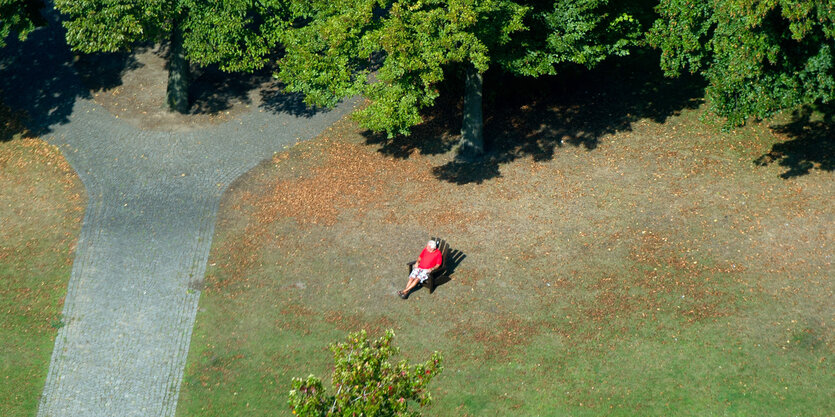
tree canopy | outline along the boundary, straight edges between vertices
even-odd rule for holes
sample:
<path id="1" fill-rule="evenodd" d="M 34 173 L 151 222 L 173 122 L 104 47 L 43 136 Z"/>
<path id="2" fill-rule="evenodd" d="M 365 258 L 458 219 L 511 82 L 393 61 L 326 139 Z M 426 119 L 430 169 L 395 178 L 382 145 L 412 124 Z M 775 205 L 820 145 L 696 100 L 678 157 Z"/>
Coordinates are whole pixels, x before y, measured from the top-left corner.
<path id="1" fill-rule="evenodd" d="M 688 0 L 662 0 L 657 9 L 661 17 L 656 21 L 649 34 L 650 43 L 662 51 L 661 66 L 668 75 L 675 76 L 685 71 L 702 74 L 709 82 L 707 92 L 710 105 L 717 114 L 726 118 L 731 125 L 741 125 L 750 117 L 765 118 L 782 109 L 793 108 L 801 104 L 830 103 L 835 97 L 835 5 L 831 0 L 718 0 L 707 2 Z"/>
<path id="2" fill-rule="evenodd" d="M 189 59 L 201 64 L 218 63 L 226 70 L 248 70 L 262 67 L 277 40 L 278 30 L 286 20 L 285 1 L 267 0 L 227 0 L 221 1 L 199 0 L 145 0 L 141 1 L 85 0 L 56 0 L 56 7 L 69 18 L 63 24 L 68 28 L 67 40 L 75 50 L 86 53 L 97 52 L 110 52 L 129 49 L 138 42 L 149 41 L 167 41 L 174 30 L 182 30 L 184 34 L 184 43 Z"/>
<path id="3" fill-rule="evenodd" d="M 250 71 L 262 68 L 268 61 L 268 56 L 274 53 L 284 29 L 287 24 L 293 4 L 286 0 L 225 0 L 221 1 L 203 0 L 180 0 L 187 13 L 183 23 L 185 34 L 185 50 L 190 61 L 203 65 L 218 64 L 223 71 Z"/>
<path id="4" fill-rule="evenodd" d="M 311 2 L 294 16 L 296 24 L 285 36 L 286 55 L 281 61 L 280 78 L 287 83 L 289 90 L 304 93 L 308 105 L 331 106 L 344 97 L 361 94 L 370 100 L 371 104 L 355 115 L 361 125 L 374 131 L 385 131 L 390 135 L 409 133 L 409 128 L 421 122 L 420 110 L 433 104 L 439 93 L 438 86 L 452 64 L 464 64 L 480 74 L 492 67 L 527 76 L 556 73 L 562 63 L 575 63 L 591 67 L 610 55 L 624 55 L 639 39 L 643 30 L 634 12 L 649 8 L 645 2 L 610 2 L 606 0 L 543 1 L 481 0 L 340 0 Z M 464 94 L 481 96 L 480 77 L 470 90 Z"/>
<path id="5" fill-rule="evenodd" d="M 275 47 L 288 15 L 287 0 L 225 0 L 221 1 L 201 0 L 56 0 L 56 7 L 69 18 L 65 21 L 68 42 L 74 50 L 87 53 L 96 52 L 110 52 L 129 49 L 139 42 L 169 41 L 171 50 L 169 86 L 169 102 L 173 108 L 183 111 L 187 101 L 187 67 L 186 60 L 203 65 L 217 63 L 221 69 L 228 71 L 249 71 L 263 67 Z"/>
<path id="6" fill-rule="evenodd" d="M 6 45 L 5 41 L 12 33 L 16 33 L 21 40 L 25 39 L 26 35 L 37 27 L 46 24 L 39 11 L 45 6 L 42 0 L 0 0 L 0 48 Z"/>
<path id="7" fill-rule="evenodd" d="M 392 342 L 395 334 L 390 330 L 377 340 L 368 340 L 366 332 L 362 331 L 350 334 L 345 342 L 330 345 L 334 360 L 332 386 L 338 391 L 334 394 L 326 394 L 321 380 L 312 374 L 306 378 L 293 378 L 288 403 L 295 415 L 308 417 L 321 416 L 338 416 L 419 417 L 420 413 L 410 408 L 410 403 L 415 402 L 421 407 L 429 404 L 432 398 L 426 386 L 443 370 L 441 354 L 433 352 L 425 362 L 411 365 L 405 359 L 391 364 L 390 359 L 400 351 Z"/>
<path id="8" fill-rule="evenodd" d="M 345 97 L 361 94 L 370 99 L 371 105 L 357 113 L 357 117 L 364 126 L 376 131 L 386 131 L 391 134 L 408 133 L 408 128 L 421 122 L 419 109 L 433 104 L 438 95 L 436 86 L 444 77 L 444 66 L 454 62 L 470 62 L 481 71 L 488 69 L 490 58 L 489 42 L 507 42 L 511 33 L 524 29 L 521 21 L 526 9 L 511 1 L 459 1 L 451 2 L 434 0 L 407 2 L 395 2 L 383 0 L 312 1 L 297 17 L 306 21 L 286 34 L 286 55 L 281 61 L 280 78 L 288 84 L 288 90 L 303 92 L 309 105 L 332 106 Z"/>

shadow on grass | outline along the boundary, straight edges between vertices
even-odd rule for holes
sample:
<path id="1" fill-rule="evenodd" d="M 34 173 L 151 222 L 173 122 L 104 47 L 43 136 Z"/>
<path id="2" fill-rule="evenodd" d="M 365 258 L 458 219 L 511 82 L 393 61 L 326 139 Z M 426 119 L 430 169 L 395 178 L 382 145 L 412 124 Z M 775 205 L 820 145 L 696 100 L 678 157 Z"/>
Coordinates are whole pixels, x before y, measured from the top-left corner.
<path id="1" fill-rule="evenodd" d="M 189 88 L 190 114 L 214 114 L 231 109 L 237 102 L 247 105 L 252 104 L 251 94 L 256 91 L 260 99 L 259 107 L 275 114 L 288 114 L 299 117 L 311 117 L 320 112 L 326 110 L 308 107 L 303 101 L 303 94 L 285 92 L 283 84 L 273 79 L 272 75 L 276 68 L 268 65 L 251 73 L 241 72 L 227 72 L 220 70 L 217 65 L 210 65 L 192 70 Z M 168 43 L 162 43 L 158 53 L 166 62 L 166 71 L 170 49 Z M 276 60 L 275 56 L 272 61 Z"/>
<path id="2" fill-rule="evenodd" d="M 434 280 L 435 289 L 451 281 L 451 276 L 455 270 L 461 263 L 466 257 L 466 254 L 457 249 L 451 249 L 449 252 L 447 262 L 448 262 L 442 275 L 441 275 Z"/>
<path id="3" fill-rule="evenodd" d="M 457 142 L 461 121 L 460 101 L 462 88 L 447 79 L 440 87 L 440 94 L 432 108 L 427 109 L 423 115 L 423 123 L 411 128 L 411 135 L 407 136 L 400 135 L 390 138 L 382 132 L 363 131 L 366 144 L 377 146 L 380 153 L 402 159 L 407 159 L 416 150 L 425 155 L 434 155 L 446 153 L 452 149 Z"/>
<path id="4" fill-rule="evenodd" d="M 537 161 L 551 160 L 560 148 L 567 146 L 581 147 L 590 151 L 595 149 L 606 135 L 632 130 L 632 124 L 642 119 L 662 122 L 686 109 L 696 109 L 703 101 L 705 82 L 697 77 L 665 78 L 658 66 L 658 55 L 653 52 L 640 52 L 628 57 L 609 60 L 593 70 L 569 67 L 557 76 L 546 76 L 535 79 L 493 74 L 485 76 L 484 123 L 486 153 L 482 159 L 472 161 L 459 159 L 434 168 L 434 174 L 440 179 L 458 184 L 477 183 L 501 176 L 500 166 L 520 158 L 530 157 Z M 438 154 L 450 151 L 457 143 L 461 117 L 461 88 L 449 83 L 437 106 L 427 111 L 425 123 L 414 128 L 410 137 L 399 136 L 389 139 L 382 135 L 366 133 L 366 143 L 378 145 L 380 153 L 406 159 L 415 149 L 424 154 Z"/>
<path id="5" fill-rule="evenodd" d="M 236 102 L 246 104 L 252 104 L 249 94 L 270 78 L 266 74 L 226 73 L 213 66 L 199 69 L 193 72 L 194 78 L 189 86 L 190 114 L 212 114 L 231 109 Z"/>
<path id="6" fill-rule="evenodd" d="M 23 122 L 26 116 L 23 112 L 17 111 L 13 111 L 12 109 L 0 102 L 0 143 L 3 143 L 11 141 L 27 135 L 28 133 L 24 123 Z"/>
<path id="7" fill-rule="evenodd" d="M 216 64 L 194 70 L 191 74 L 193 78 L 189 86 L 190 114 L 212 114 L 231 109 L 236 103 L 252 104 L 251 94 L 256 91 L 260 99 L 259 107 L 274 114 L 288 114 L 298 117 L 312 117 L 318 113 L 327 110 L 308 107 L 303 101 L 303 94 L 285 92 L 283 84 L 273 79 L 272 74 L 276 68 L 268 66 L 252 73 L 236 72 L 225 72 L 219 69 Z M 167 44 L 163 44 L 159 54 L 167 61 L 168 49 Z"/>
<path id="8" fill-rule="evenodd" d="M 754 160 L 755 165 L 763 166 L 775 163 L 788 169 L 779 177 L 788 179 L 809 174 L 814 169 L 832 172 L 835 168 L 835 106 L 822 106 L 817 108 L 804 107 L 794 112 L 789 123 L 782 125 L 772 126 L 773 131 L 787 135 L 791 140 L 773 145 L 770 151 Z"/>
<path id="9" fill-rule="evenodd" d="M 259 107 L 274 114 L 289 114 L 293 116 L 310 118 L 320 112 L 328 110 L 308 107 L 303 101 L 304 96 L 300 93 L 291 93 L 284 91 L 284 85 L 272 79 L 272 69 L 264 69 L 251 73 L 229 73 L 221 71 L 215 66 L 209 66 L 195 71 L 195 78 L 190 85 L 189 91 L 191 103 L 190 113 L 195 114 L 212 114 L 230 109 L 235 103 L 252 104 L 250 94 L 256 90 L 260 100 Z"/>

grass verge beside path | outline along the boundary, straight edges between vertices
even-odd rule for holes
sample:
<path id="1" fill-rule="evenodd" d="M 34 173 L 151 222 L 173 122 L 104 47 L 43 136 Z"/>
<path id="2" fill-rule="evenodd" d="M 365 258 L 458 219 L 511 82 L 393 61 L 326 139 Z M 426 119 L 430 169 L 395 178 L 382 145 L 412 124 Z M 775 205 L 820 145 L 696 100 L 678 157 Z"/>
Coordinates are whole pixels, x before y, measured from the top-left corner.
<path id="1" fill-rule="evenodd" d="M 45 381 L 57 329 L 63 325 L 60 315 L 72 264 L 75 244 L 80 231 L 85 199 L 82 183 L 56 147 L 39 140 L 27 138 L 11 133 L 22 131 L 4 108 L 0 118 L 3 124 L 0 145 L 0 416 L 35 416 L 39 397 Z"/>
<path id="2" fill-rule="evenodd" d="M 261 165 L 235 183 L 223 201 L 178 407 L 178 416 L 289 416 L 286 399 L 292 376 L 330 376 L 331 356 L 326 347 L 352 330 L 365 329 L 375 335 L 394 327 L 403 357 L 418 361 L 437 349 L 445 354 L 445 369 L 430 386 L 435 401 L 426 416 L 771 415 L 833 416 L 833 286 L 833 172 L 819 169 L 785 181 L 777 164 L 758 166 L 752 162 L 783 139 L 761 124 L 723 135 L 697 121 L 702 111 L 696 108 L 658 123 L 642 118 L 626 130 L 604 136 L 593 149 L 559 145 L 551 158 L 519 157 L 499 166 L 501 175 L 476 183 L 457 184 L 437 179 L 432 170 L 449 162 L 450 154 L 423 155 L 416 152 L 404 160 L 385 156 L 351 122 L 343 121 L 314 141 L 301 144 Z M 404 302 L 394 293 L 406 283 L 405 263 L 415 257 L 428 236 L 440 236 L 466 255 L 449 281 L 431 294 L 421 289 Z"/>

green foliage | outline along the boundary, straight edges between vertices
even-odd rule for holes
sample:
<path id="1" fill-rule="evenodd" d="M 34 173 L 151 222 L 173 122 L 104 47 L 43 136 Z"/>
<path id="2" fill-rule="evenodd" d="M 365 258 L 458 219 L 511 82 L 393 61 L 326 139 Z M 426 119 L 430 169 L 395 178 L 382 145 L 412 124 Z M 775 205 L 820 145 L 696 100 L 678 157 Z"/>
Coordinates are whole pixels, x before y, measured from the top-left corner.
<path id="1" fill-rule="evenodd" d="M 364 126 L 376 131 L 385 130 L 391 135 L 398 133 L 407 134 L 409 127 L 421 122 L 420 109 L 433 104 L 438 95 L 436 86 L 444 77 L 444 66 L 454 62 L 471 62 L 483 71 L 488 68 L 489 48 L 479 34 L 487 29 L 487 23 L 494 15 L 516 15 L 516 23 L 489 27 L 498 31 L 497 38 L 523 28 L 517 22 L 525 10 L 508 1 L 438 1 L 394 2 L 382 0 L 344 0 L 321 4 L 315 1 L 297 15 L 308 22 L 288 32 L 285 40 L 286 56 L 282 59 L 279 77 L 288 84 L 288 90 L 303 92 L 309 105 L 332 106 L 345 97 L 362 94 L 371 100 L 371 105 L 357 113 L 356 117 Z M 368 73 L 376 71 L 372 81 Z"/>
<path id="2" fill-rule="evenodd" d="M 559 64 L 568 63 L 579 64 L 590 68 L 610 56 L 623 56 L 629 54 L 629 49 L 639 43 L 642 34 L 641 23 L 638 17 L 646 13 L 649 6 L 641 2 L 610 2 L 606 0 L 575 0 L 554 2 L 535 2 L 526 20 L 530 29 L 518 38 L 517 44 L 505 51 L 505 59 L 500 61 L 508 71 L 522 75 L 535 76 L 546 74 L 556 74 Z"/>
<path id="3" fill-rule="evenodd" d="M 630 8 L 636 8 L 634 2 L 614 2 L 616 6 L 605 0 L 579 0 L 563 2 L 492 0 L 483 1 L 469 0 L 342 0 L 327 2 L 312 2 L 295 13 L 296 24 L 285 36 L 286 53 L 278 77 L 288 84 L 288 90 L 303 93 L 307 104 L 328 107 L 347 97 L 362 93 L 372 103 L 354 116 L 363 127 L 390 134 L 408 134 L 410 127 L 421 122 L 420 109 L 433 105 L 438 95 L 437 87 L 453 63 L 471 64 L 482 73 L 493 65 L 514 73 L 532 76 L 556 73 L 556 64 L 572 62 L 590 67 L 611 55 L 624 55 L 638 40 L 642 31 Z"/>
<path id="4" fill-rule="evenodd" d="M 154 42 L 169 39 L 174 30 L 182 31 L 186 55 L 189 60 L 203 65 L 217 63 L 225 71 L 249 71 L 263 67 L 266 57 L 274 48 L 287 19 L 286 2 L 282 0 L 225 0 L 221 1 L 201 0 L 56 0 L 56 7 L 69 18 L 63 23 L 67 29 L 67 40 L 74 49 L 81 52 L 108 52 L 129 49 L 137 42 L 148 41 Z"/>
<path id="5" fill-rule="evenodd" d="M 267 57 L 275 48 L 286 25 L 289 14 L 285 0 L 227 0 L 221 1 L 191 0 L 180 1 L 188 11 L 188 18 L 184 21 L 185 45 L 189 60 L 204 65 L 217 63 L 223 71 L 252 71 L 263 67 L 267 61 Z"/>
<path id="6" fill-rule="evenodd" d="M 20 40 L 24 40 L 28 33 L 45 23 L 39 12 L 44 5 L 41 0 L 0 0 L 0 47 L 4 47 L 6 38 L 14 32 L 16 32 Z"/>
<path id="7" fill-rule="evenodd" d="M 418 412 L 409 410 L 409 401 L 415 401 L 421 406 L 429 404 L 432 398 L 426 388 L 432 378 L 442 371 L 440 354 L 436 351 L 425 363 L 411 366 L 404 360 L 394 364 L 388 362 L 391 356 L 400 350 L 392 345 L 393 331 L 389 330 L 386 334 L 376 341 L 369 341 L 365 331 L 350 334 L 345 342 L 332 345 L 331 350 L 334 356 L 333 386 L 338 392 L 334 395 L 325 395 L 321 380 L 310 374 L 307 379 L 297 378 L 293 379 L 288 402 L 294 414 L 301 416 L 419 416 Z"/>
<path id="8" fill-rule="evenodd" d="M 172 29 L 171 22 L 175 15 L 181 11 L 180 3 L 175 1 L 158 0 L 56 0 L 55 7 L 69 18 L 63 23 L 67 30 L 67 41 L 73 49 L 84 53 L 101 52 L 111 52 L 127 49 L 138 41 L 158 41 L 166 38 Z"/>
<path id="9" fill-rule="evenodd" d="M 833 41 L 835 37 L 835 5 L 829 0 L 721 0 L 706 2 L 687 0 L 663 0 L 657 9 L 661 16 L 655 23 L 648 36 L 652 45 L 662 50 L 661 65 L 668 75 L 676 76 L 685 71 L 703 74 L 710 83 L 707 93 L 713 110 L 719 115 L 726 118 L 730 125 L 741 125 L 750 117 L 765 118 L 782 109 L 794 108 L 802 104 L 827 103 L 835 99 L 835 59 Z"/>

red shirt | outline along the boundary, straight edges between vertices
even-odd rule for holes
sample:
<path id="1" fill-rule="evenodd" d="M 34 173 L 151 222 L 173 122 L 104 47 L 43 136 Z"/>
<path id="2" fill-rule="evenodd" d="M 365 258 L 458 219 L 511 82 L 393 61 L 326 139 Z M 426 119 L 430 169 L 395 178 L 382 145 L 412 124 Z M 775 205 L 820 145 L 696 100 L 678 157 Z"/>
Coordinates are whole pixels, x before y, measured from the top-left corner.
<path id="1" fill-rule="evenodd" d="M 436 250 L 430 253 L 424 246 L 424 248 L 420 255 L 420 262 L 418 267 L 422 269 L 430 269 L 442 263 L 442 259 L 441 250 Z"/>

